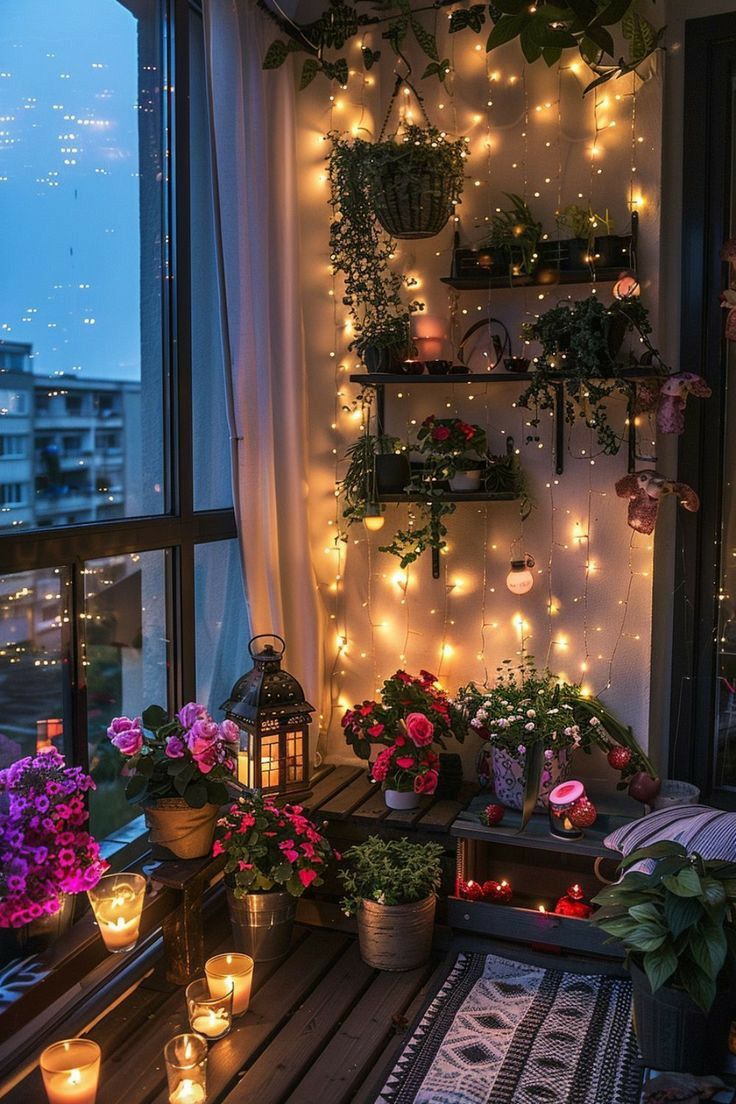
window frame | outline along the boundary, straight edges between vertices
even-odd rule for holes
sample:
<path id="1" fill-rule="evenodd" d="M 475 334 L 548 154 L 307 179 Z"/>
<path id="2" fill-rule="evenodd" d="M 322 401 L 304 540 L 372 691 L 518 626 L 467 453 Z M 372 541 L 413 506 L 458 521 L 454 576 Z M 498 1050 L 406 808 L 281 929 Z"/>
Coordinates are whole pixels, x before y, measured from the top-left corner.
<path id="1" fill-rule="evenodd" d="M 727 268 L 719 258 L 722 245 L 729 232 L 730 189 L 736 186 L 736 166 L 731 166 L 731 143 L 724 143 L 721 136 L 734 134 L 732 75 L 736 70 L 736 13 L 687 20 L 685 27 L 684 112 L 680 364 L 706 377 L 714 392 L 711 401 L 689 404 L 685 430 L 678 444 L 678 478 L 696 488 L 702 500 L 699 513 L 685 517 L 678 511 L 675 538 L 675 570 L 672 638 L 669 776 L 694 782 L 700 788 L 703 799 L 725 808 L 736 808 L 736 791 L 716 788 L 713 783 L 715 754 L 718 600 L 720 586 L 724 441 L 726 415 L 723 398 L 727 369 L 720 293 L 727 285 Z"/>
<path id="2" fill-rule="evenodd" d="M 84 655 L 84 563 L 90 560 L 149 550 L 167 550 L 166 619 L 169 643 L 167 692 L 172 705 L 196 698 L 194 557 L 195 545 L 237 538 L 234 508 L 194 511 L 192 435 L 191 290 L 189 99 L 190 95 L 189 50 L 190 12 L 190 0 L 156 0 L 160 30 L 163 98 L 161 136 L 167 145 L 169 171 L 165 185 L 162 215 L 162 271 L 171 275 L 162 281 L 162 352 L 164 460 L 169 512 L 161 515 L 125 518 L 44 529 L 15 530 L 0 534 L 0 573 L 7 574 L 57 566 L 68 573 L 68 620 L 62 627 L 63 712 L 66 750 L 73 763 L 88 768 L 87 706 Z M 117 0 L 136 15 L 136 0 Z"/>

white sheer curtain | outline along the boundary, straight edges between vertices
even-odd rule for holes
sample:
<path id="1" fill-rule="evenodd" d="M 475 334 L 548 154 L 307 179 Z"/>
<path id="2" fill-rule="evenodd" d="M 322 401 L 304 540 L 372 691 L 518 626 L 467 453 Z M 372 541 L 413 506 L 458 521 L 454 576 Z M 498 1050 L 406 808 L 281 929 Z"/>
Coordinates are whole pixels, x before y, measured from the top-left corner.
<path id="1" fill-rule="evenodd" d="M 216 219 L 221 261 L 221 287 L 234 471 L 235 499 L 252 633 L 278 632 L 287 639 L 286 667 L 301 681 L 308 698 L 320 709 L 323 696 L 322 618 L 310 553 L 307 519 L 306 386 L 299 283 L 295 97 L 291 65 L 264 73 L 260 61 L 271 35 L 251 0 L 204 0 L 206 58 L 213 141 Z"/>

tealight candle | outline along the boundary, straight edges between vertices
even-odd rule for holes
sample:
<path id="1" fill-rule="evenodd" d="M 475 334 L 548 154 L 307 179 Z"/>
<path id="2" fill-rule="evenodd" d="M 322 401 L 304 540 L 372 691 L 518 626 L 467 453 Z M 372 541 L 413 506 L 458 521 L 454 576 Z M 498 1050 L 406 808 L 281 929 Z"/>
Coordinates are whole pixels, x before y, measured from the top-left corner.
<path id="1" fill-rule="evenodd" d="M 97 1093 L 101 1056 L 100 1046 L 91 1039 L 77 1038 L 54 1043 L 43 1051 L 40 1058 L 40 1067 L 49 1104 L 95 1104 Z"/>
<path id="2" fill-rule="evenodd" d="M 254 967 L 254 961 L 250 956 L 240 953 L 230 953 L 212 956 L 204 965 L 211 997 L 219 997 L 225 995 L 229 989 L 233 988 L 233 1016 L 237 1017 L 248 1011 Z"/>
<path id="3" fill-rule="evenodd" d="M 130 952 L 135 946 L 139 937 L 140 922 L 146 887 L 146 878 L 139 874 L 127 873 L 104 875 L 95 887 L 87 892 L 106 948 L 113 953 Z"/>
<path id="4" fill-rule="evenodd" d="M 210 1040 L 217 1040 L 229 1032 L 232 1024 L 232 1012 L 234 987 L 231 981 L 229 986 L 223 984 L 221 993 L 217 995 L 211 994 L 207 977 L 203 977 L 192 982 L 186 989 L 186 998 L 190 1024 L 192 1031 Z"/>
<path id="5" fill-rule="evenodd" d="M 181 1034 L 171 1039 L 164 1048 L 169 1095 L 169 1104 L 203 1104 L 206 1099 L 206 1078 L 207 1044 L 199 1035 Z"/>

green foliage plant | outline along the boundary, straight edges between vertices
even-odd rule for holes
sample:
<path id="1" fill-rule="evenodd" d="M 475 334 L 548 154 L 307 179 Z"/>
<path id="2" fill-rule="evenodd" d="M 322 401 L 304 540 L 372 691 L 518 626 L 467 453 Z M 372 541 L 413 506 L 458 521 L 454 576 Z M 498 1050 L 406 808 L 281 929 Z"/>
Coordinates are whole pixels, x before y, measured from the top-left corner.
<path id="1" fill-rule="evenodd" d="M 611 234 L 613 230 L 613 221 L 607 209 L 604 215 L 596 214 L 590 206 L 584 207 L 577 204 L 569 204 L 558 212 L 556 216 L 557 228 L 568 229 L 574 238 L 586 240 L 589 251 L 592 253 L 595 238 L 600 227 L 605 227 L 605 234 Z"/>
<path id="2" fill-rule="evenodd" d="M 720 985 L 732 985 L 736 963 L 736 864 L 722 860 L 708 860 L 673 841 L 661 841 L 631 853 L 620 865 L 621 880 L 600 892 L 592 901 L 599 907 L 592 917 L 593 922 L 624 945 L 628 960 L 645 972 L 653 994 L 664 987 L 685 991 L 704 1013 L 711 1008 Z M 645 862 L 653 867 L 650 872 L 629 870 L 633 865 Z"/>
<path id="3" fill-rule="evenodd" d="M 362 843 L 351 847 L 343 854 L 349 865 L 339 872 L 345 891 L 342 907 L 349 916 L 359 912 L 365 900 L 388 906 L 418 903 L 437 891 L 441 883 L 443 847 L 437 843 L 420 844 L 411 842 L 405 837 L 398 840 L 387 840 L 374 835 Z"/>
<path id="4" fill-rule="evenodd" d="M 375 461 L 377 455 L 398 454 L 406 450 L 397 437 L 364 433 L 347 449 L 346 456 L 350 463 L 342 480 L 338 482 L 337 486 L 343 506 L 342 515 L 348 526 L 363 520 L 368 506 L 373 504 L 376 496 L 375 477 Z"/>
<path id="5" fill-rule="evenodd" d="M 523 197 L 514 193 L 503 193 L 510 202 L 510 207 L 506 209 L 498 208 L 492 216 L 488 235 L 479 244 L 480 248 L 488 247 L 502 251 L 510 277 L 516 275 L 530 275 L 535 269 L 538 258 L 537 250 L 542 233 L 542 224 L 535 217 Z"/>
<path id="6" fill-rule="evenodd" d="M 518 405 L 534 411 L 529 425 L 536 429 L 540 423 L 540 411 L 553 410 L 556 399 L 556 388 L 562 378 L 565 382 L 565 420 L 572 426 L 580 419 L 589 428 L 594 430 L 601 450 L 607 454 L 617 454 L 622 439 L 609 422 L 606 403 L 616 393 L 629 401 L 633 399 L 632 369 L 643 377 L 661 377 L 669 371 L 649 337 L 652 331 L 647 310 L 638 298 L 617 299 L 607 306 L 596 295 L 578 301 L 566 300 L 551 308 L 523 327 L 526 342 L 539 342 L 541 350 L 531 363 L 532 379 L 517 401 Z M 630 351 L 628 360 L 622 363 L 618 358 L 618 351 L 627 334 L 636 337 L 644 348 L 640 357 Z"/>

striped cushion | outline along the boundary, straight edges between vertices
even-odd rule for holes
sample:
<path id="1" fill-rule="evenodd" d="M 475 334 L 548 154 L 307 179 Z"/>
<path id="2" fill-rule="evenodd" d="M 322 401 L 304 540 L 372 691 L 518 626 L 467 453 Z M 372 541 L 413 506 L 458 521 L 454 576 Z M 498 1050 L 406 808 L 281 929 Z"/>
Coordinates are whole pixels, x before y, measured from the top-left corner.
<path id="1" fill-rule="evenodd" d="M 736 813 L 722 811 L 703 805 L 684 805 L 670 807 L 650 814 L 627 824 L 610 834 L 604 841 L 605 846 L 625 856 L 638 849 L 662 840 L 678 841 L 689 850 L 696 851 L 705 859 L 717 859 L 736 861 Z"/>

